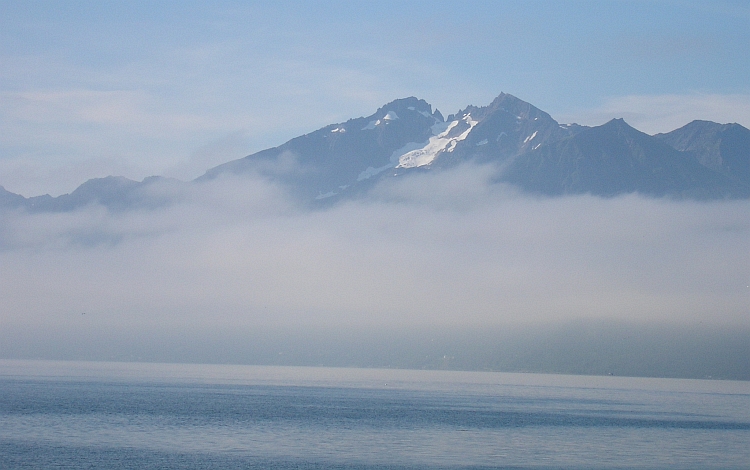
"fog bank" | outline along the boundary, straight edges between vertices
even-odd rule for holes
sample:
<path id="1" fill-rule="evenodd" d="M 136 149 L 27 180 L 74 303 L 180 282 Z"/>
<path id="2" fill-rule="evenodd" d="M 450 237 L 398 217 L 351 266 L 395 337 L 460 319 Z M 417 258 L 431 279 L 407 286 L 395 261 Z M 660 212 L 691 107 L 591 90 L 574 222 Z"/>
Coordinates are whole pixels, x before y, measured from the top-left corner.
<path id="1" fill-rule="evenodd" d="M 171 361 L 273 363 L 269 354 L 308 331 L 316 331 L 292 364 L 338 365 L 442 367 L 435 362 L 408 359 L 430 349 L 418 340 L 425 331 L 439 331 L 472 358 L 450 367 L 547 370 L 554 353 L 534 367 L 532 358 L 517 363 L 491 352 L 513 343 L 518 355 L 526 343 L 550 334 L 572 348 L 567 357 L 581 357 L 578 367 L 558 365 L 548 371 L 607 373 L 605 365 L 584 366 L 585 358 L 597 365 L 598 346 L 583 344 L 565 325 L 626 325 L 633 330 L 618 344 L 634 358 L 646 354 L 639 338 L 656 348 L 672 343 L 673 349 L 660 355 L 679 357 L 685 342 L 694 342 L 693 355 L 726 344 L 729 362 L 747 359 L 747 352 L 733 350 L 737 335 L 746 339 L 750 321 L 750 201 L 693 202 L 650 199 L 635 195 L 606 199 L 582 196 L 549 199 L 524 196 L 510 187 L 488 183 L 490 168 L 467 165 L 453 170 L 389 179 L 360 198 L 317 209 L 301 207 L 281 188 L 259 177 L 224 178 L 187 187 L 155 186 L 174 202 L 157 208 L 109 212 L 100 205 L 58 215 L 3 212 L 0 219 L 0 357 L 167 360 Z M 414 344 L 414 352 L 392 353 L 377 346 L 391 335 L 404 345 Z M 368 344 L 366 331 L 378 332 Z M 703 330 L 712 338 L 699 341 Z"/>

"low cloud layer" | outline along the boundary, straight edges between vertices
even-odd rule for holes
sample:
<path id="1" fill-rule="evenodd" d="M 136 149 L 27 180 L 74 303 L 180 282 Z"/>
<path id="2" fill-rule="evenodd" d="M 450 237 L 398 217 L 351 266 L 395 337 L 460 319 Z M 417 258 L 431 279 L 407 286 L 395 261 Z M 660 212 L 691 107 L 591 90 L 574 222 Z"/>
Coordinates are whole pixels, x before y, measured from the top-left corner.
<path id="1" fill-rule="evenodd" d="M 68 326 L 83 319 L 108 330 L 148 324 L 155 329 L 230 327 L 249 330 L 262 326 L 335 326 L 339 327 L 492 326 L 553 323 L 578 320 L 611 320 L 647 323 L 750 325 L 750 201 L 695 202 L 648 199 L 634 195 L 609 199 L 582 196 L 550 199 L 525 197 L 508 186 L 486 184 L 488 168 L 465 166 L 455 170 L 388 180 L 361 199 L 314 211 L 300 209 L 281 189 L 259 178 L 227 178 L 191 187 L 155 187 L 176 202 L 158 209 L 110 213 L 98 206 L 63 214 L 4 213 L 0 224 L 0 308 L 2 324 L 29 327 Z"/>
<path id="2" fill-rule="evenodd" d="M 750 327 L 750 201 L 699 202 L 650 199 L 634 195 L 608 199 L 592 197 L 536 198 L 521 194 L 512 187 L 488 183 L 493 168 L 467 165 L 452 170 L 387 179 L 358 199 L 312 210 L 301 206 L 281 188 L 260 177 L 228 177 L 189 186 L 168 181 L 149 186 L 149 197 L 172 202 L 155 209 L 110 212 L 98 205 L 62 214 L 3 213 L 0 222 L 0 357 L 68 359 L 482 369 L 660 376 L 748 378 Z"/>

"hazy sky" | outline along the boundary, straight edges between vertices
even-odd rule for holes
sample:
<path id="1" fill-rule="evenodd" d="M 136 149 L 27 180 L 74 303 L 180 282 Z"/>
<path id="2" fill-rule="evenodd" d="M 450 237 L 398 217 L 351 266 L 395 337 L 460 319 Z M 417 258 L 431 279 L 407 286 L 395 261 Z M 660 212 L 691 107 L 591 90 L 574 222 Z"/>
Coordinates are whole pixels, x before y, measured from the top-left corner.
<path id="1" fill-rule="evenodd" d="M 26 196 L 67 193 L 89 178 L 114 174 L 136 179 L 155 174 L 191 179 L 214 165 L 258 151 L 334 122 L 369 114 L 392 99 L 410 96 L 423 98 L 447 115 L 470 104 L 485 105 L 501 92 L 511 93 L 546 111 L 560 121 L 596 125 L 618 116 L 647 133 L 669 131 L 697 118 L 750 125 L 750 5 L 745 1 L 467 2 L 171 2 L 25 1 L 0 1 L 0 186 Z"/>
<path id="2" fill-rule="evenodd" d="M 63 214 L 0 213 L 0 356 L 121 358 L 142 343 L 158 349 L 166 336 L 179 337 L 187 351 L 203 340 L 203 351 L 224 351 L 227 331 L 240 339 L 266 328 L 392 328 L 489 328 L 587 321 L 628 322 L 649 325 L 715 325 L 750 329 L 750 201 L 695 202 L 652 199 L 632 195 L 609 199 L 592 197 L 532 198 L 503 185 L 487 185 L 491 169 L 467 164 L 451 171 L 386 180 L 361 199 L 314 211 L 302 210 L 282 188 L 252 174 L 186 187 L 167 183 L 150 187 L 175 201 L 166 207 L 110 213 L 97 205 Z M 26 196 L 68 193 L 89 178 L 120 175 L 139 180 L 153 174 L 192 179 L 215 165 L 270 147 L 329 124 L 369 114 L 393 99 L 417 95 L 448 115 L 470 104 L 485 105 L 501 92 L 513 93 L 562 121 L 596 125 L 618 116 L 647 133 L 666 132 L 699 118 L 750 125 L 750 6 L 745 2 L 498 2 L 119 2 L 1 1 L 0 6 L 0 186 Z M 116 340 L 123 346 L 115 354 L 96 353 Z M 211 360 L 217 356 L 194 354 L 190 360 Z"/>

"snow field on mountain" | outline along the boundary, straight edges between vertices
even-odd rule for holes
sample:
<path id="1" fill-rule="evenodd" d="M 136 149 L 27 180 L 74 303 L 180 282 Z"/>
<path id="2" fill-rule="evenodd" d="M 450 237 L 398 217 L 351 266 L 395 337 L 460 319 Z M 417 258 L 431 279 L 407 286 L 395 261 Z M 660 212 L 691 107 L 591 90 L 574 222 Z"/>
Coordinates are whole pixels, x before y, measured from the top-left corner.
<path id="1" fill-rule="evenodd" d="M 465 121 L 469 126 L 466 130 L 457 136 L 453 137 L 449 137 L 450 133 L 460 122 L 460 120 L 455 120 L 449 123 L 436 123 L 433 127 L 433 133 L 436 134 L 428 140 L 427 144 L 420 148 L 406 152 L 398 157 L 398 163 L 397 168 L 413 168 L 428 165 L 442 152 L 449 152 L 454 149 L 456 143 L 463 140 L 467 137 L 478 121 L 474 120 L 468 114 L 461 119 Z M 441 127 L 445 129 L 440 131 Z"/>

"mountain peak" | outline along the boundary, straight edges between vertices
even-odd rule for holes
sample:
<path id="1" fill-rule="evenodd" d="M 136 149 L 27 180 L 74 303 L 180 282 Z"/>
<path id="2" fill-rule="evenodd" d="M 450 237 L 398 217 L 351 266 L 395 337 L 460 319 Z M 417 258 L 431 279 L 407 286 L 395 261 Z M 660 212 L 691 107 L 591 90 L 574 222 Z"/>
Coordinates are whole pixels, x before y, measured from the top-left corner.
<path id="1" fill-rule="evenodd" d="M 502 92 L 487 106 L 490 107 L 499 107 L 503 105 L 518 106 L 533 106 L 528 103 L 518 98 L 513 95 Z"/>
<path id="2" fill-rule="evenodd" d="M 529 120 L 540 119 L 554 121 L 550 115 L 530 104 L 510 94 L 504 93 L 500 93 L 487 107 L 488 112 L 493 112 L 499 110 L 503 110 L 524 119 L 531 119 Z"/>
<path id="3" fill-rule="evenodd" d="M 417 112 L 421 114 L 433 116 L 434 114 L 431 105 L 424 100 L 412 96 L 405 98 L 397 99 L 388 103 L 377 110 L 375 114 L 371 117 L 384 118 L 390 113 L 394 113 L 397 115 L 406 113 L 409 111 Z"/>
<path id="4" fill-rule="evenodd" d="M 600 126 L 591 128 L 592 131 L 597 132 L 612 132 L 627 136 L 631 138 L 650 138 L 651 136 L 642 132 L 628 124 L 623 118 L 614 118 Z"/>
<path id="5" fill-rule="evenodd" d="M 622 118 L 614 118 L 604 124 L 603 123 L 603 127 L 626 128 L 633 128 Z"/>
<path id="6" fill-rule="evenodd" d="M 663 134 L 658 134 L 654 137 L 680 151 L 685 152 L 701 164 L 736 181 L 750 186 L 750 130 L 736 123 L 723 124 L 707 121 L 695 120 L 676 130 Z"/>

